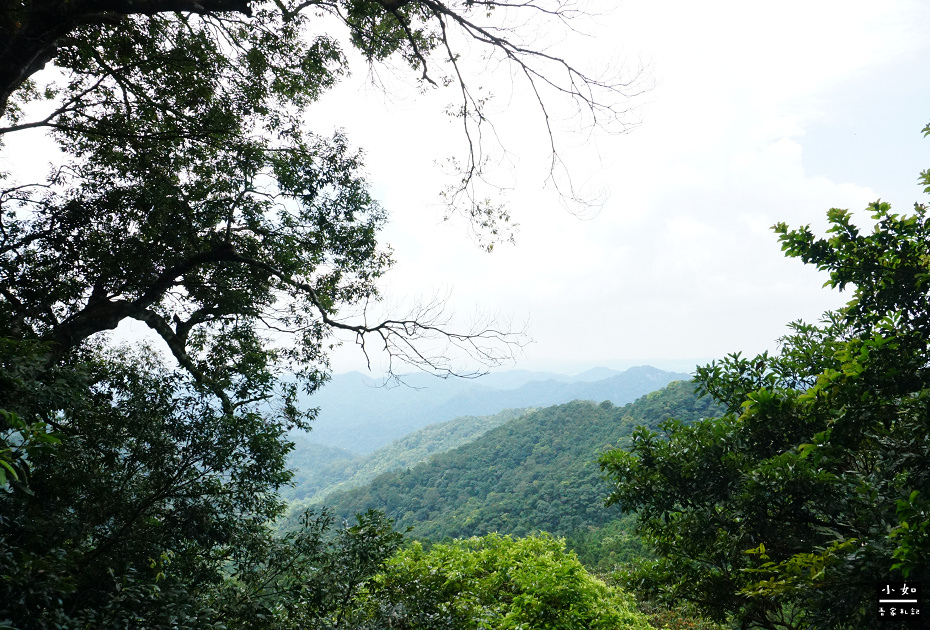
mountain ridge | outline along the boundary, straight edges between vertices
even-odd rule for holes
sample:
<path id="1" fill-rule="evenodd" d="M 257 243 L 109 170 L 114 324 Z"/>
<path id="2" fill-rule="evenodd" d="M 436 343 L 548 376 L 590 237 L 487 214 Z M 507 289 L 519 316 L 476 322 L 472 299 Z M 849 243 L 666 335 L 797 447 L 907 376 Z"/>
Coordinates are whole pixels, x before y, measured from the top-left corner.
<path id="1" fill-rule="evenodd" d="M 492 374 L 473 381 L 457 379 L 440 380 L 421 374 L 404 376 L 410 387 L 379 387 L 378 382 L 358 372 L 336 376 L 315 395 L 301 400 L 304 405 L 321 409 L 307 441 L 367 454 L 425 426 L 464 416 L 489 416 L 506 409 L 549 406 L 579 399 L 599 401 L 608 400 L 616 405 L 623 405 L 650 391 L 660 388 L 675 380 L 690 379 L 690 375 L 662 370 L 649 366 L 636 366 L 623 371 L 598 368 L 573 376 L 517 370 Z"/>
<path id="2" fill-rule="evenodd" d="M 557 535 L 569 535 L 605 526 L 620 515 L 618 511 L 605 509 L 602 502 L 610 491 L 595 460 L 606 449 L 626 446 L 635 427 L 643 425 L 654 428 L 669 416 L 689 422 L 721 412 L 709 398 L 698 399 L 691 381 L 680 381 L 648 394 L 620 408 L 608 402 L 597 403 L 577 401 L 541 409 L 506 422 L 469 443 L 433 457 L 413 467 L 382 474 L 366 486 L 330 494 L 325 502 L 337 517 L 346 518 L 370 508 L 383 509 L 400 529 L 413 525 L 414 536 L 435 540 L 451 537 L 466 537 L 493 532 L 521 536 L 541 529 Z"/>
<path id="3" fill-rule="evenodd" d="M 466 416 L 440 423 L 428 425 L 366 455 L 353 454 L 335 448 L 312 444 L 305 446 L 309 456 L 301 458 L 307 462 L 319 452 L 325 459 L 313 462 L 316 469 L 309 471 L 299 469 L 300 462 L 292 460 L 298 469 L 294 479 L 294 487 L 282 493 L 295 509 L 320 501 L 332 491 L 345 490 L 364 485 L 383 473 L 414 466 L 434 454 L 447 451 L 476 439 L 489 430 L 527 413 L 533 409 L 507 409 L 491 416 L 476 417 Z"/>

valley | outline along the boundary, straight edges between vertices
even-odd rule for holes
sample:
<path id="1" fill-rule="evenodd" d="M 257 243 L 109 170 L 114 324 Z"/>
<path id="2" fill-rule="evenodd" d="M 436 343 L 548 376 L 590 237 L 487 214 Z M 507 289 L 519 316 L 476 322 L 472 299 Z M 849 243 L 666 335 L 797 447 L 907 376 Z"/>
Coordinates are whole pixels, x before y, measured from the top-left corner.
<path id="1" fill-rule="evenodd" d="M 690 380 L 678 380 L 683 375 L 647 368 L 637 368 L 599 381 L 570 383 L 560 392 L 588 391 L 600 394 L 619 390 L 623 375 L 635 383 L 626 389 L 649 389 L 649 383 L 668 381 L 621 405 L 607 400 L 580 400 L 524 409 L 507 409 L 490 416 L 464 416 L 446 422 L 429 425 L 367 455 L 350 457 L 348 452 L 307 442 L 291 458 L 304 467 L 298 469 L 295 487 L 289 490 L 291 522 L 305 509 L 326 507 L 339 519 L 351 520 L 355 514 L 371 509 L 383 510 L 400 532 L 410 528 L 410 537 L 433 542 L 495 533 L 523 536 L 544 531 L 563 538 L 591 569 L 609 570 L 614 563 L 642 552 L 638 539 L 630 534 L 630 525 L 616 508 L 603 507 L 610 490 L 596 459 L 607 450 L 626 447 L 638 425 L 654 429 L 670 416 L 687 423 L 721 413 L 709 398 L 698 399 Z M 509 400 L 532 401 L 525 393 L 543 389 L 532 381 L 521 385 Z M 457 400 L 471 400 L 478 395 L 458 392 Z"/>

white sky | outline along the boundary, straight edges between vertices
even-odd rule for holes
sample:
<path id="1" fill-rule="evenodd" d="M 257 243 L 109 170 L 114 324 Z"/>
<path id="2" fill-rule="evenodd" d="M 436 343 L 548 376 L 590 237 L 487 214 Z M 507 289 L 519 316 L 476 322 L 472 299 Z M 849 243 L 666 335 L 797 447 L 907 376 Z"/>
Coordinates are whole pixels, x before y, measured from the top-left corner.
<path id="1" fill-rule="evenodd" d="M 489 255 L 476 246 L 463 222 L 442 223 L 438 193 L 445 181 L 433 163 L 455 152 L 457 128 L 440 113 L 451 92 L 418 99 L 414 90 L 394 89 L 392 102 L 368 86 L 361 68 L 311 115 L 321 128 L 344 127 L 353 141 L 364 148 L 374 191 L 392 217 L 384 239 L 394 247 L 397 264 L 386 280 L 383 291 L 393 303 L 452 290 L 451 305 L 466 324 L 475 307 L 528 322 L 532 340 L 516 367 L 574 372 L 598 365 L 620 368 L 640 363 L 689 370 L 695 363 L 739 350 L 749 354 L 772 348 L 790 320 L 815 321 L 824 310 L 841 305 L 848 298 L 821 287 L 827 277 L 782 254 L 770 226 L 776 222 L 821 227 L 830 206 L 859 210 L 880 197 L 904 212 L 923 197 L 916 176 L 930 165 L 930 142 L 919 133 L 930 118 L 928 3 L 823 1 L 752 3 L 742 1 L 626 0 L 608 16 L 582 26 L 595 37 L 568 39 L 559 49 L 582 61 L 625 58 L 632 66 L 644 61 L 655 87 L 635 102 L 641 124 L 628 135 L 561 137 L 567 146 L 582 144 L 583 151 L 568 151 L 576 180 L 609 186 L 609 199 L 595 218 L 582 221 L 564 210 L 552 190 L 544 190 L 542 127 L 533 109 L 524 107 L 526 87 L 504 75 L 489 81 L 511 108 L 497 123 L 518 166 L 501 170 L 501 178 L 516 187 L 508 196 L 518 229 L 516 246 L 501 246 Z M 334 355 L 335 372 L 365 368 L 362 356 L 349 344 Z"/>
<path id="2" fill-rule="evenodd" d="M 825 276 L 783 256 L 770 226 L 778 221 L 822 228 L 828 207 L 860 209 L 880 197 L 904 212 L 924 197 L 916 183 L 919 171 L 930 167 L 930 143 L 919 132 L 930 119 L 930 88 L 925 75 L 930 63 L 930 3 L 918 1 L 821 1 L 625 0 L 608 14 L 580 24 L 591 36 L 560 40 L 555 50 L 584 64 L 605 66 L 621 58 L 631 67 L 646 63 L 653 88 L 632 103 L 641 125 L 625 135 L 560 135 L 575 182 L 609 189 L 609 197 L 596 216 L 580 219 L 563 209 L 555 192 L 545 189 L 543 125 L 527 98 L 526 86 L 505 72 L 480 72 L 477 79 L 496 95 L 497 126 L 511 157 L 495 174 L 514 189 L 506 196 L 519 229 L 515 246 L 503 245 L 488 255 L 476 245 L 463 221 L 443 222 L 439 192 L 448 181 L 434 162 L 460 153 L 462 137 L 457 123 L 442 113 L 455 94 L 445 89 L 422 95 L 383 72 L 389 95 L 372 88 L 363 66 L 308 113 L 308 120 L 321 134 L 344 127 L 351 141 L 365 150 L 373 192 L 392 217 L 383 237 L 393 248 L 397 264 L 384 280 L 383 293 L 398 309 L 418 298 L 451 292 L 449 303 L 464 328 L 476 310 L 528 322 L 531 343 L 515 367 L 576 372 L 595 366 L 620 368 L 642 363 L 680 370 L 733 351 L 752 353 L 773 349 L 787 322 L 800 318 L 812 321 L 847 298 L 822 288 Z M 22 134 L 10 142 L 9 154 L 39 166 L 47 161 L 42 144 Z M 333 371 L 365 370 L 364 357 L 350 342 L 333 354 Z"/>

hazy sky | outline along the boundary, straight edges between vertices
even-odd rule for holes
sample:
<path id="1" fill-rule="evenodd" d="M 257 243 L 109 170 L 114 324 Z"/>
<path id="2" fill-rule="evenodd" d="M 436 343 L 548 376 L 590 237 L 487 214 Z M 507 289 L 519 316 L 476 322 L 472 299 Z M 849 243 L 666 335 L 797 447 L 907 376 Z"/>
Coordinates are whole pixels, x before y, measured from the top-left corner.
<path id="1" fill-rule="evenodd" d="M 388 300 L 401 305 L 413 298 L 451 291 L 450 304 L 465 324 L 477 308 L 528 322 L 532 340 L 516 367 L 576 371 L 599 365 L 619 368 L 643 362 L 680 369 L 736 350 L 751 353 L 774 348 L 787 322 L 800 318 L 811 321 L 848 298 L 821 287 L 826 277 L 783 254 L 770 227 L 777 221 L 821 227 L 830 206 L 859 210 L 880 197 L 904 212 L 924 196 L 917 184 L 918 172 L 930 167 L 930 143 L 919 132 L 930 119 L 930 38 L 926 37 L 930 5 L 923 2 L 780 2 L 627 0 L 607 15 L 581 25 L 591 36 L 564 40 L 558 49 L 583 62 L 605 65 L 620 58 L 631 68 L 644 63 L 653 89 L 631 102 L 641 123 L 627 135 L 562 136 L 576 181 L 609 186 L 609 198 L 594 218 L 579 219 L 565 210 L 552 190 L 544 190 L 542 123 L 526 97 L 526 86 L 504 74 L 482 80 L 496 89 L 500 109 L 509 106 L 498 122 L 516 167 L 504 165 L 499 177 L 515 187 L 507 197 L 519 228 L 514 246 L 501 246 L 489 255 L 475 245 L 462 221 L 444 223 L 437 193 L 445 182 L 434 162 L 454 153 L 458 127 L 440 112 L 449 92 L 418 99 L 414 90 L 392 90 L 391 100 L 367 86 L 363 68 L 312 113 L 321 129 L 340 125 L 365 152 L 374 191 L 392 217 L 384 239 L 394 247 L 397 264 L 383 286 Z M 365 367 L 360 353 L 347 346 L 333 357 L 336 372 Z"/>
<path id="2" fill-rule="evenodd" d="M 463 220 L 444 221 L 439 192 L 448 181 L 435 163 L 462 151 L 459 124 L 442 113 L 455 96 L 450 89 L 419 94 L 408 70 L 398 69 L 401 82 L 382 70 L 388 93 L 372 88 L 364 65 L 307 113 L 309 123 L 322 134 L 344 127 L 351 141 L 364 149 L 373 192 L 392 217 L 383 237 L 393 248 L 397 263 L 383 283 L 383 295 L 400 312 L 415 299 L 447 294 L 459 327 L 466 327 L 476 311 L 527 323 L 531 339 L 515 367 L 578 372 L 597 365 L 618 368 L 643 363 L 680 370 L 736 350 L 751 354 L 774 347 L 787 322 L 800 318 L 810 321 L 847 299 L 821 287 L 826 277 L 783 255 L 770 227 L 777 221 L 822 228 L 828 207 L 860 209 L 880 197 L 904 212 L 924 197 L 916 183 L 919 172 L 930 167 L 930 141 L 919 134 L 930 118 L 930 38 L 926 37 L 930 3 L 918 1 L 789 1 L 754 3 L 742 1 L 630 0 L 600 3 L 612 12 L 578 24 L 587 36 L 542 32 L 555 51 L 592 68 L 634 69 L 644 64 L 646 93 L 628 102 L 638 126 L 624 135 L 564 133 L 558 136 L 575 183 L 610 192 L 603 207 L 580 218 L 565 210 L 555 192 L 544 187 L 546 150 L 543 122 L 528 96 L 527 87 L 503 68 L 481 69 L 473 82 L 492 92 L 498 132 L 510 154 L 493 174 L 512 189 L 506 196 L 518 228 L 515 245 L 502 245 L 488 255 L 474 243 Z M 20 163 L 45 164 L 42 144 L 23 134 L 9 143 Z M 362 354 L 349 342 L 332 356 L 336 373 L 366 367 Z M 570 129 L 580 123 L 569 117 L 560 126 Z M 465 57 L 473 61 L 478 51 L 465 48 Z"/>

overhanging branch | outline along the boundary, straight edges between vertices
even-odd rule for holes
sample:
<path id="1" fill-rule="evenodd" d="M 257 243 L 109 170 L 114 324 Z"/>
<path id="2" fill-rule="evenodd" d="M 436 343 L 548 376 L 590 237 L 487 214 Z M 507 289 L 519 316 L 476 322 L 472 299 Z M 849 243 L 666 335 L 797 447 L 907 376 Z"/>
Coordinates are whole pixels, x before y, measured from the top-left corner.
<path id="1" fill-rule="evenodd" d="M 185 339 L 177 334 L 163 317 L 152 310 L 144 309 L 129 316 L 145 323 L 156 332 L 166 343 L 174 356 L 181 366 L 191 374 L 198 383 L 207 387 L 218 397 L 221 402 L 224 414 L 232 415 L 235 409 L 228 395 L 221 386 L 199 369 L 188 353 L 186 348 Z"/>

